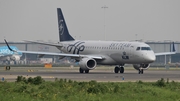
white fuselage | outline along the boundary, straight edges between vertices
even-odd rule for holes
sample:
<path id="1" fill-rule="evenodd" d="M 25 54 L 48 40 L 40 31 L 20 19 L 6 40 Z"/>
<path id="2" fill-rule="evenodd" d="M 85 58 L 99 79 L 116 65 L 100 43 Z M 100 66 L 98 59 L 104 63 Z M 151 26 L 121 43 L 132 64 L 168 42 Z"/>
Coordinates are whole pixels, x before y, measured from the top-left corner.
<path id="1" fill-rule="evenodd" d="M 151 63 L 155 61 L 155 55 L 153 51 L 151 50 L 150 46 L 142 42 L 127 42 L 109 41 L 81 41 L 76 40 L 76 41 L 61 42 L 63 45 L 63 47 L 56 47 L 65 53 L 74 54 L 91 55 L 100 56 L 104 58 L 105 59 L 97 61 L 97 63 L 100 64 L 111 65 L 128 64 L 132 64 L 147 63 Z"/>

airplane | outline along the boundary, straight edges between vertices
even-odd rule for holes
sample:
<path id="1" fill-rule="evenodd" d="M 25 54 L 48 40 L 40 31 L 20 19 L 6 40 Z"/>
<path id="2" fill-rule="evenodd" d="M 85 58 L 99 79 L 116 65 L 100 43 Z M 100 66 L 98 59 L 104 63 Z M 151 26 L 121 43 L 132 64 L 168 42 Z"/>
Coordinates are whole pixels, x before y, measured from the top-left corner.
<path id="1" fill-rule="evenodd" d="M 143 42 L 115 41 L 95 41 L 79 40 L 75 40 L 70 34 L 66 25 L 66 24 L 61 8 L 57 8 L 58 21 L 59 33 L 59 41 L 61 42 L 55 43 L 50 43 L 34 41 L 26 41 L 28 42 L 41 44 L 53 46 L 57 47 L 57 48 L 63 52 L 63 53 L 40 52 L 34 51 L 16 51 L 11 48 L 8 44 L 6 40 L 5 41 L 5 42 L 11 51 L 18 52 L 34 54 L 47 55 L 54 55 L 62 57 L 70 57 L 76 60 L 79 64 L 79 73 L 89 73 L 89 70 L 93 70 L 94 69 L 99 65 L 113 65 L 115 66 L 114 71 L 114 73 L 124 73 L 124 65 L 127 64 L 132 64 L 135 69 L 139 71 L 138 74 L 143 74 L 143 70 L 149 68 L 150 64 L 151 63 L 152 63 L 156 60 L 156 56 L 163 55 L 167 55 L 176 54 L 175 49 L 173 52 L 169 52 L 155 53 L 154 52 L 149 45 Z"/>
<path id="2" fill-rule="evenodd" d="M 1 46 L 0 49 L 0 60 L 3 61 L 12 61 L 10 60 L 15 61 L 19 61 L 22 55 L 22 52 L 14 52 L 9 50 L 7 46 Z M 13 50 L 17 51 L 19 49 L 15 46 L 10 46 Z"/>

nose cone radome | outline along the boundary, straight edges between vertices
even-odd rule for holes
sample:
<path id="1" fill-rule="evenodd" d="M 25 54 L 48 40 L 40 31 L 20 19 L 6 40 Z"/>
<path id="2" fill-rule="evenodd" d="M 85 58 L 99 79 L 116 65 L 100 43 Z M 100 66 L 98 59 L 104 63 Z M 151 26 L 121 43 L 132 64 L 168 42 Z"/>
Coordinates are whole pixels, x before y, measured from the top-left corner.
<path id="1" fill-rule="evenodd" d="M 148 54 L 146 58 L 144 59 L 148 62 L 153 62 L 157 59 L 156 58 L 154 54 Z"/>

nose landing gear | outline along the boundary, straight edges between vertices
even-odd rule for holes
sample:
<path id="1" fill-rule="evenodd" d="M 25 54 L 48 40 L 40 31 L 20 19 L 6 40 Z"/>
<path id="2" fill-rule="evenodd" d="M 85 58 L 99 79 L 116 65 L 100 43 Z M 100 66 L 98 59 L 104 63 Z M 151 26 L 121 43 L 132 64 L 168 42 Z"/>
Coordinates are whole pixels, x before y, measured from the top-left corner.
<path id="1" fill-rule="evenodd" d="M 143 74 L 143 69 L 139 69 L 139 74 Z"/>

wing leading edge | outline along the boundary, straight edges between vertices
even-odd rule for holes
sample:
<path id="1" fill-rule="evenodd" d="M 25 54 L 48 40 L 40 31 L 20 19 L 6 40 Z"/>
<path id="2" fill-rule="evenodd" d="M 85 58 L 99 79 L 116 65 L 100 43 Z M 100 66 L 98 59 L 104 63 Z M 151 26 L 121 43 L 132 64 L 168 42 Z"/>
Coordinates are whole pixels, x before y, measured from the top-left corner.
<path id="1" fill-rule="evenodd" d="M 155 53 L 155 56 L 168 55 L 176 54 L 176 52 L 164 52 L 160 53 Z"/>

